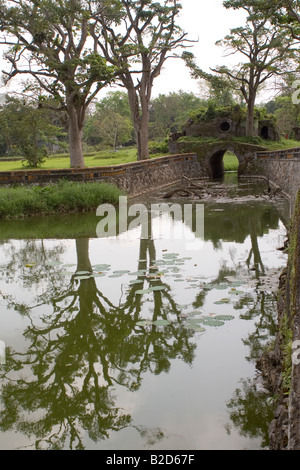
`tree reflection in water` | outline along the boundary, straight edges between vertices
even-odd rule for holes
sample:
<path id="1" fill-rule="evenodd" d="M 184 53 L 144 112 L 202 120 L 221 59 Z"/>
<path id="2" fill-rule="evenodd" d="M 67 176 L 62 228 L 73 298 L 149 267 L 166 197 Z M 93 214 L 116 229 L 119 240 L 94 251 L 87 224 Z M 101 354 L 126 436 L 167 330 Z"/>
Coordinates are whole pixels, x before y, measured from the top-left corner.
<path id="1" fill-rule="evenodd" d="M 182 312 L 165 277 L 157 276 L 155 240 L 142 238 L 140 242 L 136 282 L 124 294 L 117 305 L 101 292 L 101 279 L 89 275 L 81 279 L 75 274 L 82 272 L 94 273 L 90 258 L 88 238 L 77 238 L 76 242 L 77 264 L 76 272 L 68 282 L 61 269 L 48 263 L 49 259 L 59 261 L 60 254 L 54 250 L 47 252 L 43 243 L 28 242 L 22 249 L 10 252 L 3 270 L 7 274 L 7 282 L 15 282 L 18 275 L 25 286 L 33 288 L 43 283 L 43 291 L 36 294 L 34 304 L 18 303 L 12 298 L 7 299 L 8 305 L 28 318 L 29 324 L 24 333 L 27 349 L 18 351 L 10 349 L 7 354 L 7 363 L 1 374 L 2 383 L 1 392 L 2 408 L 0 426 L 1 431 L 16 430 L 35 440 L 35 448 L 60 449 L 81 449 L 86 447 L 86 436 L 94 442 L 108 438 L 111 432 L 133 427 L 150 446 L 165 438 L 162 429 L 149 429 L 134 423 L 130 414 L 116 404 L 115 390 L 121 387 L 133 393 L 140 389 L 146 372 L 158 375 L 171 369 L 173 359 L 178 359 L 191 366 L 197 350 L 193 332 L 185 326 Z M 254 274 L 256 281 L 266 271 L 259 251 L 258 236 L 279 224 L 277 215 L 264 224 L 265 211 L 241 212 L 240 218 L 230 210 L 225 212 L 226 225 L 216 223 L 217 214 L 206 221 L 206 237 L 219 248 L 223 240 L 239 241 L 250 235 L 251 249 L 242 269 Z M 228 404 L 231 422 L 243 435 L 262 436 L 263 446 L 267 440 L 265 423 L 270 417 L 265 397 L 256 391 L 256 384 L 245 379 Z M 258 319 L 255 330 L 243 341 L 249 348 L 249 361 L 256 360 L 266 342 L 275 331 L 274 305 L 272 297 L 259 288 L 235 301 L 234 307 L 244 319 Z M 238 275 L 239 267 L 228 268 L 221 264 L 218 275 L 209 285 L 195 290 L 194 308 L 203 307 L 208 292 L 231 275 Z M 148 312 L 149 323 L 138 324 L 143 317 L 145 300 L 151 295 L 151 308 Z M 152 291 L 145 296 L 138 294 L 148 283 L 165 289 Z M 158 320 L 171 321 L 167 328 L 161 328 L 152 323 Z M 28 261 L 28 247 L 32 248 L 30 252 L 32 267 L 26 271 L 24 267 Z M 252 256 L 254 267 L 250 266 Z"/>
<path id="2" fill-rule="evenodd" d="M 35 436 L 36 448 L 43 446 L 50 448 L 83 448 L 83 431 L 94 441 L 108 437 L 110 432 L 132 425 L 131 416 L 115 405 L 113 387 L 117 385 L 134 392 L 140 387 L 143 375 L 148 371 L 157 374 L 170 369 L 172 359 L 179 358 L 188 363 L 192 362 L 196 345 L 192 339 L 192 333 L 181 326 L 180 311 L 168 290 L 153 291 L 153 320 L 166 318 L 170 313 L 179 320 L 163 331 L 154 325 L 150 328 L 137 326 L 142 306 L 142 296 L 135 293 L 142 285 L 134 285 L 121 305 L 115 306 L 99 290 L 94 277 L 78 280 L 74 276 L 66 287 L 61 276 L 61 289 L 57 287 L 58 269 L 52 268 L 56 273 L 54 285 L 49 281 L 46 291 L 37 299 L 37 304 L 22 309 L 27 312 L 31 323 L 23 334 L 29 345 L 25 352 L 9 351 L 5 372 L 1 376 L 5 381 L 1 392 L 3 409 L 0 421 L 2 431 L 16 427 L 28 436 Z M 89 239 L 76 239 L 77 272 L 85 271 L 92 272 L 92 266 L 89 257 Z M 140 240 L 140 259 L 148 259 L 151 267 L 155 258 L 154 240 Z M 42 304 L 51 305 L 52 309 L 37 321 L 33 310 Z M 145 437 L 150 433 L 160 439 L 164 433 L 134 426 Z M 31 268 L 30 275 L 33 285 L 37 277 L 36 269 L 49 271 L 49 267 L 41 267 L 40 262 L 37 268 Z M 147 261 L 140 261 L 138 269 L 145 269 Z M 19 307 L 12 302 L 11 307 Z"/>

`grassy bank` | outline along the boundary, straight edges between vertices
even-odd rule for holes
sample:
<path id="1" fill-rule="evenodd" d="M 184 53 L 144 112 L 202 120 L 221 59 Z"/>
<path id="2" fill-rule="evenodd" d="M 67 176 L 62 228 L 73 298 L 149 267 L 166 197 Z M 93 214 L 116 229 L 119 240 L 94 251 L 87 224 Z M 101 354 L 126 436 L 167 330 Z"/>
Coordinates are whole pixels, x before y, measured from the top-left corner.
<path id="1" fill-rule="evenodd" d="M 66 181 L 62 181 L 55 185 L 51 185 L 42 187 L 38 186 L 28 186 L 4 187 L 0 188 L 0 218 L 12 218 L 38 214 L 48 214 L 68 212 L 78 212 L 91 210 L 104 203 L 109 203 L 116 205 L 122 192 L 115 186 L 105 183 L 79 183 Z"/>

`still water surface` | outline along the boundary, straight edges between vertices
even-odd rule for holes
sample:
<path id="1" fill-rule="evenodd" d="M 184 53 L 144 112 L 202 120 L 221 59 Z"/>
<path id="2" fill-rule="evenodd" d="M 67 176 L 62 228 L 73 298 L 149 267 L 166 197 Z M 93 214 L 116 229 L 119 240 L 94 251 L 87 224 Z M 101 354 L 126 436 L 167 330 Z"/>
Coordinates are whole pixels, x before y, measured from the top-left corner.
<path id="1" fill-rule="evenodd" d="M 261 385 L 255 364 L 264 347 L 274 336 L 276 325 L 276 291 L 279 275 L 286 262 L 286 254 L 276 249 L 284 243 L 286 231 L 282 214 L 272 202 L 254 198 L 235 201 L 235 197 L 262 192 L 265 188 L 226 182 L 232 201 L 205 202 L 205 225 L 204 238 L 196 250 L 188 250 L 184 240 L 167 240 L 160 236 L 144 239 L 135 233 L 100 239 L 94 235 L 98 220 L 95 214 L 88 214 L 0 223 L 0 340 L 6 344 L 6 364 L 0 365 L 0 449 L 162 449 L 166 450 L 259 449 L 267 447 L 267 431 L 272 409 L 268 395 Z M 179 223 L 168 216 L 164 223 L 170 227 Z M 192 235 L 192 228 L 181 221 L 185 233 Z"/>

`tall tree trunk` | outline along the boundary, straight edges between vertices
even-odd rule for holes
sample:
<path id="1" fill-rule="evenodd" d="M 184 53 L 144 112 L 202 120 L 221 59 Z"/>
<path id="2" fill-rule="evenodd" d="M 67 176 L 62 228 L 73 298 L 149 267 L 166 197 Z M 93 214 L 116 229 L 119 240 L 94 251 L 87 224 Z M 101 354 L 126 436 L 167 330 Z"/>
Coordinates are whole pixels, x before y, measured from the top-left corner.
<path id="1" fill-rule="evenodd" d="M 70 166 L 73 168 L 81 168 L 85 167 L 85 162 L 84 162 L 82 142 L 83 134 L 83 129 L 84 119 L 83 117 L 85 110 L 80 108 L 76 108 L 73 104 L 67 107 L 68 117 L 69 144 L 70 156 Z"/>
<path id="2" fill-rule="evenodd" d="M 149 159 L 149 113 L 148 104 L 145 99 L 141 101 L 141 110 L 140 107 L 137 91 L 131 86 L 128 90 L 128 94 L 131 113 L 134 127 L 137 146 L 138 160 L 142 160 Z"/>
<path id="3" fill-rule="evenodd" d="M 80 238 L 75 240 L 76 245 L 77 259 L 77 271 L 88 271 L 92 272 L 92 267 L 89 256 L 89 238 Z"/>
<path id="4" fill-rule="evenodd" d="M 148 159 L 150 158 L 149 149 L 149 113 L 148 106 L 146 107 L 147 106 L 143 107 L 142 108 L 140 120 L 140 126 L 138 136 L 138 160 L 143 160 Z"/>
<path id="5" fill-rule="evenodd" d="M 254 136 L 254 122 L 255 106 L 256 94 L 254 91 L 250 91 L 249 94 L 247 106 L 247 110 L 246 131 L 246 135 L 250 137 Z"/>

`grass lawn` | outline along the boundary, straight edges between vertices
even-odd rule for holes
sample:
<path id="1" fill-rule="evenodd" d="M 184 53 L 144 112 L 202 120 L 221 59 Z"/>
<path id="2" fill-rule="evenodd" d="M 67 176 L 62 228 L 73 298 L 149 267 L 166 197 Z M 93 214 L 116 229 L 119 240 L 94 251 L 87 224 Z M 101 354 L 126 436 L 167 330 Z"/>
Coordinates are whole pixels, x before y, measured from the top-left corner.
<path id="1" fill-rule="evenodd" d="M 137 160 L 137 156 L 136 149 L 130 149 L 128 150 L 122 150 L 116 153 L 108 151 L 93 155 L 89 155 L 85 156 L 85 162 L 87 167 L 93 167 L 115 165 L 133 162 Z M 39 168 L 46 169 L 64 169 L 70 167 L 69 157 L 63 156 L 54 156 L 47 159 L 43 165 Z M 22 161 L 9 161 L 1 162 L 0 158 L 0 171 L 11 171 L 15 170 L 26 169 L 26 166 L 22 165 Z M 228 151 L 224 157 L 225 170 L 230 171 L 237 170 L 238 165 L 238 161 L 234 154 Z"/>
<path id="2" fill-rule="evenodd" d="M 137 160 L 137 152 L 135 148 L 127 148 L 129 149 L 124 149 L 114 152 L 109 150 L 85 155 L 85 162 L 87 167 L 93 167 L 114 165 L 132 162 Z M 70 159 L 68 154 L 64 155 L 55 155 L 48 158 L 40 168 L 43 169 L 61 169 L 70 168 Z M 23 170 L 27 168 L 21 161 L 1 161 L 0 157 L 0 171 L 4 171 Z"/>
<path id="3" fill-rule="evenodd" d="M 227 152 L 226 152 L 223 158 L 224 165 L 225 171 L 236 171 L 238 170 L 239 162 L 236 156 L 236 155 L 229 151 Z"/>

